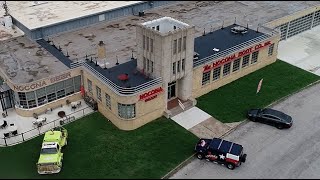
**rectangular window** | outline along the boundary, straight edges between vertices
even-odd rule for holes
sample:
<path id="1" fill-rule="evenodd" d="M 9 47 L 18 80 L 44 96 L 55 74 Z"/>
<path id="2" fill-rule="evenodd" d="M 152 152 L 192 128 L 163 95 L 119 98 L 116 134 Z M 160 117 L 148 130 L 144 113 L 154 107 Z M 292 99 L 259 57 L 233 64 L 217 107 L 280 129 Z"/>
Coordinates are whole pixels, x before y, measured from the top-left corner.
<path id="1" fill-rule="evenodd" d="M 210 75 L 211 71 L 207 71 L 209 72 L 204 72 L 203 74 L 202 81 L 202 85 L 204 85 L 210 82 Z"/>
<path id="2" fill-rule="evenodd" d="M 181 52 L 182 40 L 182 38 L 179 38 L 178 45 L 178 52 Z"/>
<path id="3" fill-rule="evenodd" d="M 173 75 L 174 74 L 176 74 L 176 62 L 174 62 L 172 68 Z"/>
<path id="4" fill-rule="evenodd" d="M 36 100 L 29 100 L 28 103 L 28 107 L 30 108 L 37 107 Z"/>
<path id="5" fill-rule="evenodd" d="M 48 102 L 50 102 L 56 100 L 56 95 L 55 84 L 51 85 L 46 87 Z"/>
<path id="6" fill-rule="evenodd" d="M 251 64 L 253 64 L 257 62 L 258 58 L 259 51 L 256 51 L 252 53 Z"/>
<path id="7" fill-rule="evenodd" d="M 180 61 L 178 61 L 177 67 L 177 71 L 179 74 L 180 70 Z"/>
<path id="8" fill-rule="evenodd" d="M 233 63 L 233 72 L 238 71 L 240 68 L 240 60 L 242 59 L 238 58 L 240 59 L 236 59 Z"/>
<path id="9" fill-rule="evenodd" d="M 221 68 L 222 66 L 218 67 L 213 69 L 213 81 L 219 79 L 220 77 L 221 72 Z"/>
<path id="10" fill-rule="evenodd" d="M 250 54 L 249 54 L 243 57 L 242 65 L 242 69 L 243 68 L 249 65 Z"/>
<path id="11" fill-rule="evenodd" d="M 269 56 L 273 55 L 274 47 L 274 43 L 269 46 L 268 55 Z"/>
<path id="12" fill-rule="evenodd" d="M 156 26 L 156 30 L 158 30 L 159 32 L 160 28 L 159 26 L 160 25 Z"/>
<path id="13" fill-rule="evenodd" d="M 74 80 L 74 92 L 79 92 L 80 91 L 81 83 L 81 76 L 77 76 L 73 78 Z"/>
<path id="14" fill-rule="evenodd" d="M 150 38 L 150 51 L 153 52 L 153 39 Z"/>
<path id="15" fill-rule="evenodd" d="M 149 67 L 150 63 L 150 61 L 151 60 L 147 59 L 147 72 L 149 72 L 149 69 L 150 65 Z"/>
<path id="16" fill-rule="evenodd" d="M 148 52 L 149 50 L 149 37 L 147 37 L 146 40 L 146 46 Z"/>
<path id="17" fill-rule="evenodd" d="M 230 74 L 231 62 L 228 63 L 223 66 L 223 76 L 228 76 L 226 75 Z"/>
<path id="18" fill-rule="evenodd" d="M 56 89 L 57 93 L 57 99 L 64 97 L 65 95 L 64 82 L 62 81 L 63 82 L 59 82 L 55 84 Z"/>
<path id="19" fill-rule="evenodd" d="M 143 35 L 143 49 L 145 49 L 145 35 Z"/>
<path id="20" fill-rule="evenodd" d="M 88 92 L 92 94 L 92 80 L 91 82 L 88 78 L 87 80 L 88 86 Z"/>
<path id="21" fill-rule="evenodd" d="M 182 59 L 182 71 L 186 70 L 185 69 L 185 59 Z"/>
<path id="22" fill-rule="evenodd" d="M 96 91 L 97 99 L 101 101 L 102 101 L 101 94 L 101 90 L 97 85 L 96 87 Z"/>
<path id="23" fill-rule="evenodd" d="M 22 108 L 28 108 L 26 98 L 26 94 L 23 92 L 18 92 L 19 102 L 20 106 L 22 106 Z"/>
<path id="24" fill-rule="evenodd" d="M 151 70 L 152 74 L 154 70 L 154 64 L 152 60 L 151 62 Z"/>
<path id="25" fill-rule="evenodd" d="M 186 36 L 184 36 L 183 39 L 183 50 L 186 50 Z"/>
<path id="26" fill-rule="evenodd" d="M 46 103 L 46 97 L 47 99 L 46 92 L 46 88 L 42 88 L 37 90 L 36 89 L 36 93 L 38 104 L 38 106 L 42 105 Z"/>
<path id="27" fill-rule="evenodd" d="M 118 103 L 118 113 L 119 117 L 120 117 L 124 119 L 130 119 L 135 118 L 136 114 L 135 109 L 135 104 L 124 104 Z"/>
<path id="28" fill-rule="evenodd" d="M 146 59 L 147 58 L 143 57 L 143 69 L 146 70 Z"/>
<path id="29" fill-rule="evenodd" d="M 174 40 L 173 45 L 173 54 L 176 54 L 177 52 L 177 40 Z"/>
<path id="30" fill-rule="evenodd" d="M 111 99 L 110 94 L 109 96 L 106 92 L 105 96 L 106 100 L 106 105 L 111 111 Z"/>

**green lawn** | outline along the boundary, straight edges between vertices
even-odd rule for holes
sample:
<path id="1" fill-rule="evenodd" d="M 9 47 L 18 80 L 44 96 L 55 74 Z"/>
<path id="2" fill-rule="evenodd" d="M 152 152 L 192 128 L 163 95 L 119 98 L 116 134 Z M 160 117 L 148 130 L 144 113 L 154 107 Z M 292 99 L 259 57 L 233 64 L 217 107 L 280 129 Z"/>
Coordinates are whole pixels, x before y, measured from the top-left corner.
<path id="1" fill-rule="evenodd" d="M 265 107 L 273 102 L 294 92 L 295 92 L 311 83 L 320 79 L 320 77 L 278 59 L 276 62 L 250 74 L 241 78 L 218 89 L 210 92 L 198 98 L 197 99 L 197 106 L 220 121 L 224 123 L 236 122 L 244 120 L 246 111 L 250 108 L 260 108 Z M 260 92 L 256 95 L 257 86 L 259 82 L 263 77 L 263 81 Z"/>
<path id="2" fill-rule="evenodd" d="M 0 148 L 0 177 L 4 178 L 92 178 L 160 178 L 170 171 L 188 157 L 193 154 L 193 148 L 198 139 L 195 135 L 183 128 L 173 121 L 162 117 L 136 130 L 130 131 L 123 131 L 116 128 L 112 123 L 107 121 L 101 113 L 97 112 L 65 126 L 69 133 L 68 144 L 64 151 L 63 169 L 59 174 L 51 175 L 38 175 L 36 169 L 36 163 L 38 159 L 43 135 L 29 141 L 10 147 Z"/>

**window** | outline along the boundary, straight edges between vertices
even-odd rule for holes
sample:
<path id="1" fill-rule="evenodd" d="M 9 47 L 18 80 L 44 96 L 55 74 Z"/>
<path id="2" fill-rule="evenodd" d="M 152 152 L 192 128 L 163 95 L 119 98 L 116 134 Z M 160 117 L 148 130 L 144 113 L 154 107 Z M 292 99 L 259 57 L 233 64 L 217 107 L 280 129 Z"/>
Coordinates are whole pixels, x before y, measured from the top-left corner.
<path id="1" fill-rule="evenodd" d="M 176 74 L 176 62 L 173 62 L 173 64 L 172 68 L 173 74 Z"/>
<path id="2" fill-rule="evenodd" d="M 59 82 L 55 84 L 56 86 L 57 95 L 57 99 L 64 97 L 65 95 L 64 82 L 62 81 L 60 82 Z"/>
<path id="3" fill-rule="evenodd" d="M 143 69 L 146 70 L 146 59 L 147 58 L 143 57 Z"/>
<path id="4" fill-rule="evenodd" d="M 145 49 L 145 35 L 143 35 L 143 49 Z"/>
<path id="5" fill-rule="evenodd" d="M 240 68 L 240 59 L 241 58 L 237 59 L 233 62 L 233 72 L 238 71 Z"/>
<path id="6" fill-rule="evenodd" d="M 73 78 L 69 79 L 64 81 L 65 85 L 65 88 L 66 96 L 74 93 L 74 87 Z"/>
<path id="7" fill-rule="evenodd" d="M 104 21 L 105 19 L 105 14 L 101 14 L 100 16 L 99 14 L 99 21 Z"/>
<path id="8" fill-rule="evenodd" d="M 55 84 L 51 85 L 46 87 L 48 102 L 50 102 L 56 100 L 56 95 Z"/>
<path id="9" fill-rule="evenodd" d="M 274 43 L 269 46 L 268 55 L 269 56 L 273 55 L 274 47 Z"/>
<path id="10" fill-rule="evenodd" d="M 149 72 L 149 71 L 150 67 L 149 69 L 150 61 L 151 60 L 147 59 L 147 72 Z"/>
<path id="11" fill-rule="evenodd" d="M 153 39 L 150 38 L 150 51 L 153 52 Z"/>
<path id="12" fill-rule="evenodd" d="M 176 26 L 173 26 L 174 31 L 176 28 Z"/>
<path id="13" fill-rule="evenodd" d="M 126 119 L 136 118 L 135 117 L 136 113 L 135 112 L 135 104 L 124 104 L 118 103 L 118 113 L 119 117 Z"/>
<path id="14" fill-rule="evenodd" d="M 228 63 L 223 66 L 223 76 L 228 76 L 226 75 L 230 74 L 231 62 Z"/>
<path id="15" fill-rule="evenodd" d="M 151 62 L 151 72 L 153 73 L 154 68 L 154 64 L 152 60 Z"/>
<path id="16" fill-rule="evenodd" d="M 42 88 L 37 90 L 36 89 L 36 93 L 38 104 L 38 106 L 45 104 L 47 99 L 46 92 L 46 88 Z"/>
<path id="17" fill-rule="evenodd" d="M 178 61 L 177 68 L 177 72 L 180 72 L 180 61 Z"/>
<path id="18" fill-rule="evenodd" d="M 257 62 L 258 58 L 259 51 L 256 51 L 252 53 L 251 65 L 252 64 L 253 64 Z"/>
<path id="19" fill-rule="evenodd" d="M 26 93 L 26 97 L 28 105 L 28 108 L 32 108 L 37 106 L 35 98 L 35 93 L 33 90 L 32 92 L 28 92 Z"/>
<path id="20" fill-rule="evenodd" d="M 247 55 L 243 57 L 242 68 L 243 68 L 249 65 L 250 54 Z"/>
<path id="21" fill-rule="evenodd" d="M 184 36 L 183 39 L 183 50 L 186 50 L 186 36 Z"/>
<path id="22" fill-rule="evenodd" d="M 216 80 L 220 78 L 221 70 L 221 68 L 222 66 L 218 67 L 213 69 L 213 80 Z"/>
<path id="23" fill-rule="evenodd" d="M 96 91 L 97 99 L 101 101 L 102 101 L 101 94 L 101 90 L 97 85 L 96 87 Z"/>
<path id="24" fill-rule="evenodd" d="M 178 52 L 181 52 L 182 40 L 182 38 L 179 38 L 178 45 Z"/>
<path id="25" fill-rule="evenodd" d="M 209 72 L 204 72 L 203 74 L 202 81 L 202 85 L 204 85 L 210 82 L 210 75 L 211 71 L 207 71 Z"/>
<path id="26" fill-rule="evenodd" d="M 156 26 L 156 30 L 158 30 L 159 32 L 160 27 L 158 26 L 160 25 Z"/>
<path id="27" fill-rule="evenodd" d="M 146 46 L 148 52 L 149 50 L 149 37 L 147 37 L 146 42 Z"/>
<path id="28" fill-rule="evenodd" d="M 105 95 L 106 101 L 106 105 L 111 111 L 111 100 L 110 96 L 106 93 Z"/>
<path id="29" fill-rule="evenodd" d="M 73 78 L 74 80 L 74 92 L 79 92 L 80 91 L 81 83 L 81 76 L 79 76 L 81 75 L 77 76 Z"/>
<path id="30" fill-rule="evenodd" d="M 185 59 L 182 59 L 182 71 L 186 70 L 185 69 Z"/>
<path id="31" fill-rule="evenodd" d="M 92 81 L 91 81 L 88 79 L 87 78 L 88 88 L 89 93 L 93 94 L 92 93 Z"/>
<path id="32" fill-rule="evenodd" d="M 177 52 L 177 40 L 174 40 L 173 47 L 173 54 L 176 54 Z"/>

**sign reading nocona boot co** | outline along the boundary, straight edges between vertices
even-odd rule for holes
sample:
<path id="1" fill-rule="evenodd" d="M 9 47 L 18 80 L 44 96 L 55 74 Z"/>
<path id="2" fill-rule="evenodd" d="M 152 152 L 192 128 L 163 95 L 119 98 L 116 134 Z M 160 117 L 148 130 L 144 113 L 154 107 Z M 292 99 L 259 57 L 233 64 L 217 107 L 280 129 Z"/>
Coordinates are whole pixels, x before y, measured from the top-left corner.
<path id="1" fill-rule="evenodd" d="M 21 85 L 13 85 L 13 90 L 16 91 L 22 92 L 25 91 L 30 91 L 41 88 L 46 86 L 68 78 L 71 78 L 71 72 L 67 72 L 67 73 L 62 74 L 54 77 L 39 81 L 27 84 Z"/>

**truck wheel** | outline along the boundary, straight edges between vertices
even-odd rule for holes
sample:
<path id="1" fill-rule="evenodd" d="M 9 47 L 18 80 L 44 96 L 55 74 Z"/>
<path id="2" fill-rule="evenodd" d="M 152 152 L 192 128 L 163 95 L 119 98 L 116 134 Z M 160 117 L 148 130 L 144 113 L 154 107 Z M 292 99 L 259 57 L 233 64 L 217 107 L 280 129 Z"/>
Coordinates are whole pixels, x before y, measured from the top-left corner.
<path id="1" fill-rule="evenodd" d="M 197 156 L 198 159 L 203 159 L 203 154 L 202 153 L 198 153 Z"/>
<path id="2" fill-rule="evenodd" d="M 231 163 L 227 163 L 226 165 L 228 169 L 233 170 L 235 167 L 235 165 Z"/>

